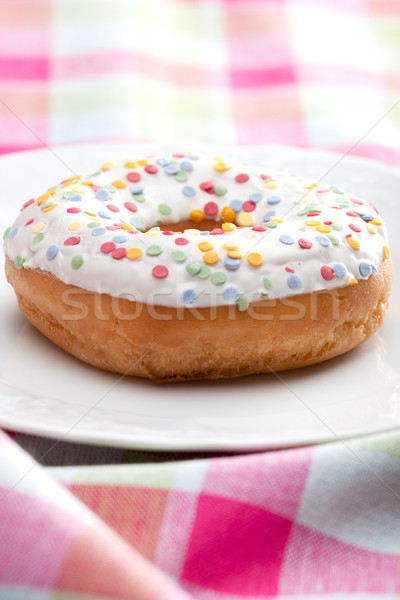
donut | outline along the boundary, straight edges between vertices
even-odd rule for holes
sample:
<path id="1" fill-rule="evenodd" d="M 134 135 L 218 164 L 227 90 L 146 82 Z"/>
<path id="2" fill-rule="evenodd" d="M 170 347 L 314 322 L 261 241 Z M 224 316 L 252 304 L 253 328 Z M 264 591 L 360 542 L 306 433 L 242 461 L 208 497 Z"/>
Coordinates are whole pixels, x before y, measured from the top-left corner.
<path id="1" fill-rule="evenodd" d="M 312 365 L 347 352 L 369 338 L 381 325 L 386 314 L 392 279 L 392 265 L 384 222 L 374 206 L 355 195 L 327 183 L 247 165 L 234 158 L 186 153 L 129 159 L 121 164 L 106 162 L 91 176 L 74 175 L 35 198 L 25 201 L 14 223 L 4 232 L 7 279 L 14 288 L 20 308 L 32 324 L 56 344 L 79 359 L 104 370 L 149 378 L 160 382 L 237 376 L 278 371 Z"/>

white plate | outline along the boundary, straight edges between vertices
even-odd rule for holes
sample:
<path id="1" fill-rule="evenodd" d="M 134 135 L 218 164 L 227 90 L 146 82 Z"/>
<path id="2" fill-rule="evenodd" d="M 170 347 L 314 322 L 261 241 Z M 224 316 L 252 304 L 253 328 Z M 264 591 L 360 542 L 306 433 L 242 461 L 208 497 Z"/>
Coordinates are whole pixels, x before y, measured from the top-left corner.
<path id="1" fill-rule="evenodd" d="M 389 315 L 380 331 L 362 346 L 343 356 L 320 365 L 278 375 L 262 375 L 229 380 L 158 385 L 148 381 L 135 378 L 124 378 L 92 368 L 67 355 L 35 330 L 19 312 L 12 289 L 0 274 L 1 309 L 0 314 L 0 425 L 13 430 L 68 440 L 133 448 L 189 450 L 246 450 L 293 446 L 332 440 L 395 428 L 400 425 L 400 349 L 398 304 L 399 300 L 399 282 L 395 280 Z M 231 148 L 230 153 L 252 162 L 329 181 L 352 191 L 377 204 L 388 224 L 395 267 L 400 256 L 399 215 L 400 173 L 375 161 L 347 158 L 336 165 L 341 155 L 276 146 Z M 109 143 L 100 145 L 81 145 L 58 147 L 54 152 L 42 150 L 6 156 L 0 159 L 1 226 L 3 230 L 11 223 L 21 203 L 74 172 L 91 173 L 105 160 L 156 151 L 152 145 L 138 147 L 125 143 Z M 165 144 L 160 151 L 172 150 Z"/>

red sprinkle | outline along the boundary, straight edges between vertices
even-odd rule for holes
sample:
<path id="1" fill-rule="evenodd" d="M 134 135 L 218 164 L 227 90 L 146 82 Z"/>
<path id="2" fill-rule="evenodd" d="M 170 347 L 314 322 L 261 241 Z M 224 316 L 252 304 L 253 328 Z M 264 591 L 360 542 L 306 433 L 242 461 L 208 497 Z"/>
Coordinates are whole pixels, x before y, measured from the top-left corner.
<path id="1" fill-rule="evenodd" d="M 214 183 L 211 181 L 207 181 L 202 183 L 201 183 L 199 187 L 204 191 L 210 194 L 213 194 L 214 192 Z"/>
<path id="2" fill-rule="evenodd" d="M 217 228 L 215 228 L 209 232 L 209 235 L 221 235 L 225 233 L 223 229 Z"/>
<path id="3" fill-rule="evenodd" d="M 171 235 L 174 235 L 175 232 L 169 231 L 163 231 L 162 234 L 165 235 L 169 235 L 167 236 Z"/>
<path id="4" fill-rule="evenodd" d="M 332 221 L 324 221 L 323 223 L 326 225 L 330 225 L 334 222 Z"/>
<path id="5" fill-rule="evenodd" d="M 329 208 L 340 210 L 342 210 L 342 208 L 338 206 L 333 206 Z"/>
<path id="6" fill-rule="evenodd" d="M 248 181 L 249 179 L 249 175 L 242 173 L 240 174 L 239 174 L 235 177 L 235 181 L 238 183 L 244 183 Z"/>
<path id="7" fill-rule="evenodd" d="M 113 242 L 106 242 L 102 244 L 100 250 L 104 253 L 109 253 L 113 252 L 116 248 L 116 244 Z"/>
<path id="8" fill-rule="evenodd" d="M 157 265 L 152 269 L 152 273 L 154 277 L 160 279 L 165 278 L 168 274 L 169 272 L 167 267 L 163 265 Z"/>
<path id="9" fill-rule="evenodd" d="M 362 231 L 360 227 L 357 225 L 351 223 L 350 225 L 349 223 L 349 228 L 353 231 L 358 233 Z"/>
<path id="10" fill-rule="evenodd" d="M 309 249 L 312 247 L 312 243 L 308 240 L 304 238 L 300 238 L 298 241 L 299 246 L 304 249 Z"/>
<path id="11" fill-rule="evenodd" d="M 34 221 L 33 217 L 31 220 L 30 218 L 30 220 L 26 222 L 25 226 L 27 226 L 33 223 Z"/>
<path id="12" fill-rule="evenodd" d="M 347 210 L 346 215 L 353 217 L 358 217 L 360 216 L 356 214 L 356 213 L 352 211 L 348 211 Z"/>
<path id="13" fill-rule="evenodd" d="M 127 174 L 127 180 L 133 183 L 139 182 L 141 178 L 141 176 L 138 172 L 132 171 Z"/>
<path id="14" fill-rule="evenodd" d="M 205 204 L 203 209 L 206 216 L 215 216 L 218 212 L 218 207 L 217 203 L 213 202 L 209 202 Z"/>
<path id="15" fill-rule="evenodd" d="M 330 280 L 335 276 L 335 273 L 333 269 L 327 265 L 325 265 L 321 267 L 321 274 L 324 279 L 329 281 Z"/>
<path id="16" fill-rule="evenodd" d="M 187 245 L 189 242 L 189 240 L 185 238 L 181 237 L 175 239 L 175 244 L 178 245 Z"/>
<path id="17" fill-rule="evenodd" d="M 114 249 L 111 254 L 113 258 L 118 260 L 123 258 L 126 254 L 127 253 L 127 249 L 123 247 L 119 247 L 119 248 Z"/>
<path id="18" fill-rule="evenodd" d="M 307 214 L 307 217 L 315 216 L 319 216 L 320 212 L 311 212 Z"/>
<path id="19" fill-rule="evenodd" d="M 67 213 L 73 214 L 80 213 L 81 211 L 81 209 L 77 207 L 72 207 L 67 209 Z"/>
<path id="20" fill-rule="evenodd" d="M 80 242 L 80 237 L 74 237 L 76 236 L 68 238 L 64 241 L 64 245 L 70 246 L 79 244 Z"/>
<path id="21" fill-rule="evenodd" d="M 21 210 L 28 207 L 28 206 L 32 205 L 35 201 L 34 199 L 31 199 L 29 200 L 23 204 L 22 208 Z"/>
<path id="22" fill-rule="evenodd" d="M 261 225 L 256 226 L 252 227 L 252 230 L 260 232 L 266 231 L 267 229 L 267 228 Z"/>
<path id="23" fill-rule="evenodd" d="M 155 174 L 158 172 L 158 168 L 157 166 L 153 164 L 148 164 L 150 165 L 146 165 L 144 170 L 148 173 L 151 174 Z"/>
<path id="24" fill-rule="evenodd" d="M 348 234 L 344 237 L 347 239 L 350 237 L 352 237 L 352 235 L 350 234 Z"/>
<path id="25" fill-rule="evenodd" d="M 128 202 L 130 201 L 126 202 L 125 201 L 124 205 L 126 208 L 132 212 L 136 212 L 137 210 L 137 206 L 132 202 Z"/>
<path id="26" fill-rule="evenodd" d="M 120 212 L 119 208 L 116 206 L 112 204 L 107 204 L 109 205 L 106 205 L 108 209 L 112 211 L 113 212 Z"/>
<path id="27" fill-rule="evenodd" d="M 255 210 L 256 206 L 256 205 L 254 202 L 250 201 L 245 201 L 243 204 L 243 210 L 246 212 L 251 212 Z"/>
<path id="28" fill-rule="evenodd" d="M 292 269 L 288 267 L 285 267 L 285 269 L 286 271 L 291 273 L 295 273 L 296 272 Z"/>

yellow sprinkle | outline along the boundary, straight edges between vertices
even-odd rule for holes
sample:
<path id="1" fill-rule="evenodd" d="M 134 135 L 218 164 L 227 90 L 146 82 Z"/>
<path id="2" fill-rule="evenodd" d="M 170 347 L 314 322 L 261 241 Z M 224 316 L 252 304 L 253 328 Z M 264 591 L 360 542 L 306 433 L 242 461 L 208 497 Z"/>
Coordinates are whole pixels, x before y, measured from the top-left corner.
<path id="1" fill-rule="evenodd" d="M 89 217 L 92 221 L 99 222 L 100 222 L 100 219 L 96 217 L 91 216 Z"/>
<path id="2" fill-rule="evenodd" d="M 314 198 L 313 198 L 309 196 L 305 196 L 300 200 L 303 202 L 312 202 L 310 201 L 314 202 Z"/>
<path id="3" fill-rule="evenodd" d="M 203 252 L 205 252 L 209 251 L 213 249 L 213 245 L 211 243 L 207 242 L 202 242 L 198 244 L 198 248 Z"/>
<path id="4" fill-rule="evenodd" d="M 194 221 L 195 223 L 199 223 L 204 220 L 204 212 L 199 209 L 195 209 L 191 211 L 189 215 L 190 220 Z"/>
<path id="5" fill-rule="evenodd" d="M 78 174 L 79 175 L 73 175 L 66 179 L 65 181 L 71 182 L 75 180 L 78 180 L 82 178 L 82 175 Z"/>
<path id="6" fill-rule="evenodd" d="M 358 281 L 354 278 L 349 278 L 348 280 L 348 284 L 358 284 Z"/>
<path id="7" fill-rule="evenodd" d="M 183 231 L 185 232 L 183 233 L 190 235 L 200 235 L 200 231 L 197 229 L 187 229 Z"/>
<path id="8" fill-rule="evenodd" d="M 72 191 L 76 193 L 85 193 L 86 191 L 86 187 L 80 183 L 72 188 Z"/>
<path id="9" fill-rule="evenodd" d="M 237 250 L 238 248 L 237 244 L 236 244 L 232 242 L 226 242 L 223 244 L 223 248 L 227 250 Z"/>
<path id="10" fill-rule="evenodd" d="M 385 244 L 383 247 L 384 257 L 385 259 L 389 259 L 390 257 L 390 251 L 389 246 Z"/>
<path id="11" fill-rule="evenodd" d="M 90 180 L 85 180 L 87 181 L 83 181 L 82 184 L 83 185 L 87 186 L 91 186 L 94 185 L 94 182 Z"/>
<path id="12" fill-rule="evenodd" d="M 143 160 L 139 160 L 137 161 L 138 165 L 142 166 L 146 166 L 148 163 L 149 162 L 145 159 L 141 159 Z"/>
<path id="13" fill-rule="evenodd" d="M 318 183 L 314 183 L 310 184 L 310 186 L 307 186 L 306 189 L 310 189 L 310 190 L 315 188 L 318 187 Z"/>
<path id="14" fill-rule="evenodd" d="M 376 219 L 371 220 L 370 223 L 374 225 L 379 226 L 383 225 L 383 222 L 381 220 L 374 218 Z"/>
<path id="15" fill-rule="evenodd" d="M 108 170 L 115 166 L 115 163 L 112 161 L 107 161 L 109 162 L 105 162 L 101 167 L 101 170 L 104 171 Z"/>
<path id="16" fill-rule="evenodd" d="M 222 229 L 227 232 L 235 231 L 236 227 L 233 223 L 229 222 L 227 222 L 222 224 Z"/>
<path id="17" fill-rule="evenodd" d="M 159 230 L 150 230 L 146 232 L 145 231 L 145 235 L 150 236 L 148 237 L 153 237 L 157 236 L 161 234 L 161 231 Z"/>
<path id="18" fill-rule="evenodd" d="M 137 167 L 137 163 L 132 161 L 126 161 L 128 162 L 124 163 L 124 167 L 128 169 L 133 169 Z"/>
<path id="19" fill-rule="evenodd" d="M 367 229 L 369 233 L 374 234 L 378 233 L 377 232 L 377 230 L 375 226 L 370 224 L 371 223 L 367 223 L 366 226 Z"/>
<path id="20" fill-rule="evenodd" d="M 261 265 L 263 262 L 263 257 L 260 253 L 254 252 L 250 252 L 252 253 L 248 254 L 247 259 L 250 265 L 257 267 Z"/>
<path id="21" fill-rule="evenodd" d="M 360 243 L 358 239 L 352 236 L 351 236 L 347 238 L 348 245 L 349 244 L 354 250 L 358 250 L 360 247 Z"/>
<path id="22" fill-rule="evenodd" d="M 51 211 L 57 207 L 58 205 L 57 203 L 53 203 L 53 204 L 43 209 L 43 212 L 46 213 Z"/>
<path id="23" fill-rule="evenodd" d="M 31 230 L 33 233 L 37 233 L 40 232 L 45 228 L 46 224 L 45 222 L 39 222 L 34 225 L 33 226 Z"/>
<path id="24" fill-rule="evenodd" d="M 227 254 L 228 257 L 236 259 L 241 259 L 242 257 L 242 253 L 236 250 L 229 250 Z"/>
<path id="25" fill-rule="evenodd" d="M 68 229 L 72 231 L 76 230 L 83 226 L 83 222 L 76 221 L 69 225 Z"/>
<path id="26" fill-rule="evenodd" d="M 223 158 L 220 156 L 216 156 L 214 160 L 218 162 L 223 162 Z"/>
<path id="27" fill-rule="evenodd" d="M 320 232 L 324 233 L 328 233 L 331 232 L 331 227 L 330 227 L 326 225 L 319 225 L 315 228 Z"/>
<path id="28" fill-rule="evenodd" d="M 44 202 L 50 199 L 52 195 L 52 194 L 49 193 L 51 192 L 47 192 L 37 198 L 37 203 L 39 206 Z"/>
<path id="29" fill-rule="evenodd" d="M 209 265 L 215 264 L 219 261 L 219 257 L 217 253 L 212 251 L 208 252 L 207 252 L 203 255 L 203 259 L 206 264 L 211 264 Z"/>
<path id="30" fill-rule="evenodd" d="M 278 185 L 274 182 L 268 181 L 267 182 L 263 184 L 263 188 L 268 189 L 277 189 Z"/>
<path id="31" fill-rule="evenodd" d="M 311 226 L 318 226 L 322 223 L 320 221 L 314 220 L 307 220 L 305 223 L 306 225 Z"/>
<path id="32" fill-rule="evenodd" d="M 127 182 L 126 182 L 122 180 L 116 180 L 112 182 L 112 184 L 113 186 L 119 189 L 122 189 L 127 187 Z"/>
<path id="33" fill-rule="evenodd" d="M 141 249 L 136 247 L 132 247 L 127 250 L 126 257 L 131 260 L 135 260 L 141 257 L 142 255 L 142 251 Z"/>
<path id="34" fill-rule="evenodd" d="M 253 225 L 253 220 L 252 216 L 248 213 L 247 212 L 243 212 L 238 215 L 237 220 L 238 225 L 242 227 L 248 227 Z"/>
<path id="35" fill-rule="evenodd" d="M 137 229 L 132 225 L 128 223 L 122 223 L 121 225 L 121 229 L 124 230 L 129 230 L 133 231 Z"/>
<path id="36" fill-rule="evenodd" d="M 271 216 L 269 220 L 273 222 L 282 223 L 284 222 L 284 219 L 282 217 L 278 216 L 273 216 L 272 218 Z"/>
<path id="37" fill-rule="evenodd" d="M 219 172 L 223 172 L 227 170 L 228 168 L 226 164 L 222 162 L 219 162 L 214 165 L 214 170 L 215 170 Z"/>
<path id="38" fill-rule="evenodd" d="M 236 215 L 235 211 L 231 208 L 229 206 L 225 206 L 221 211 L 221 215 L 224 221 L 227 222 L 234 222 Z"/>

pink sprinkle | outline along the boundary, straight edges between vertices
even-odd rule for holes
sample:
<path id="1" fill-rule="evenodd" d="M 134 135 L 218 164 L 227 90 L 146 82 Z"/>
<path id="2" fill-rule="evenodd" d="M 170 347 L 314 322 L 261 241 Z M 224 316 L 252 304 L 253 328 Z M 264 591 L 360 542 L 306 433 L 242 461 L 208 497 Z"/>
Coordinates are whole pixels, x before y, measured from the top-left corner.
<path id="1" fill-rule="evenodd" d="M 342 208 L 338 206 L 333 206 L 329 208 L 340 210 L 342 210 Z"/>
<path id="2" fill-rule="evenodd" d="M 80 237 L 76 237 L 74 236 L 69 238 L 68 238 L 64 241 L 64 245 L 71 246 L 76 245 L 80 243 Z"/>
<path id="3" fill-rule="evenodd" d="M 264 179 L 264 181 L 272 178 L 271 176 L 263 174 L 260 175 L 260 176 L 263 181 Z"/>
<path id="4" fill-rule="evenodd" d="M 148 173 L 151 174 L 155 174 L 158 172 L 158 168 L 156 165 L 152 164 L 148 165 L 146 165 L 144 170 Z"/>
<path id="5" fill-rule="evenodd" d="M 358 215 L 352 211 L 348 211 L 347 210 L 346 215 L 353 217 L 357 217 L 360 215 Z"/>
<path id="6" fill-rule="evenodd" d="M 140 232 L 137 230 L 127 230 L 127 233 L 132 235 L 133 234 L 137 234 Z"/>
<path id="7" fill-rule="evenodd" d="M 199 186 L 201 190 L 208 192 L 206 193 L 213 194 L 214 192 L 214 183 L 211 181 L 208 181 L 204 182 Z"/>
<path id="8" fill-rule="evenodd" d="M 181 246 L 189 244 L 189 240 L 185 238 L 181 237 L 175 239 L 175 244 Z"/>
<path id="9" fill-rule="evenodd" d="M 120 229 L 120 226 L 116 225 L 111 225 L 113 226 L 106 226 L 105 228 L 110 231 L 115 231 Z"/>
<path id="10" fill-rule="evenodd" d="M 26 222 L 25 226 L 27 226 L 33 223 L 34 221 L 33 217 L 31 220 L 30 218 L 30 220 Z"/>
<path id="11" fill-rule="evenodd" d="M 260 232 L 263 232 L 267 230 L 267 228 L 261 225 L 256 226 L 252 227 L 252 230 Z"/>
<path id="12" fill-rule="evenodd" d="M 80 213 L 81 211 L 81 209 L 77 207 L 72 207 L 67 209 L 67 213 L 74 214 Z"/>
<path id="13" fill-rule="evenodd" d="M 209 216 L 213 216 L 217 214 L 218 212 L 218 205 L 214 202 L 211 201 L 211 202 L 206 203 L 204 206 L 204 211 L 205 215 Z"/>
<path id="14" fill-rule="evenodd" d="M 113 252 L 116 248 L 116 244 L 113 242 L 106 242 L 102 244 L 100 250 L 104 253 L 109 253 Z"/>
<path id="15" fill-rule="evenodd" d="M 101 186 L 93 185 L 91 186 L 90 186 L 93 192 L 95 193 L 99 190 L 102 189 Z"/>
<path id="16" fill-rule="evenodd" d="M 223 235 L 225 233 L 223 229 L 217 228 L 213 228 L 215 229 L 211 230 L 209 234 L 212 235 Z"/>
<path id="17" fill-rule="evenodd" d="M 352 237 L 352 235 L 350 234 L 348 234 L 344 237 L 347 239 L 350 237 Z"/>
<path id="18" fill-rule="evenodd" d="M 353 231 L 358 233 L 362 231 L 360 227 L 357 225 L 353 224 L 349 224 L 349 228 Z"/>
<path id="19" fill-rule="evenodd" d="M 358 204 L 359 205 L 363 205 L 363 202 L 362 201 L 355 198 L 353 198 L 351 197 L 350 199 L 352 203 Z"/>
<path id="20" fill-rule="evenodd" d="M 155 278 L 161 279 L 167 277 L 167 276 L 169 272 L 167 267 L 163 265 L 157 265 L 152 269 L 152 273 Z"/>
<path id="21" fill-rule="evenodd" d="M 112 211 L 113 212 L 120 212 L 119 208 L 116 206 L 112 204 L 107 204 L 109 205 L 106 205 L 108 209 Z"/>
<path id="22" fill-rule="evenodd" d="M 135 183 L 141 180 L 141 176 L 138 172 L 132 171 L 127 174 L 127 178 L 129 182 Z"/>
<path id="23" fill-rule="evenodd" d="M 292 269 L 288 267 L 285 267 L 285 269 L 286 271 L 291 273 L 295 273 L 296 272 Z"/>
<path id="24" fill-rule="evenodd" d="M 332 224 L 334 222 L 330 221 L 325 221 L 323 222 L 325 225 L 329 225 L 328 226 Z"/>
<path id="25" fill-rule="evenodd" d="M 298 241 L 299 246 L 304 249 L 309 249 L 312 247 L 312 243 L 308 240 L 304 238 L 300 238 Z"/>
<path id="26" fill-rule="evenodd" d="M 124 205 L 126 208 L 132 212 L 136 212 L 137 210 L 137 206 L 132 202 L 125 202 Z"/>
<path id="27" fill-rule="evenodd" d="M 321 267 L 321 274 L 324 279 L 328 281 L 333 279 L 333 278 L 335 275 L 335 273 L 333 269 L 327 265 L 325 265 Z"/>
<path id="28" fill-rule="evenodd" d="M 249 179 L 249 175 L 242 173 L 240 174 L 239 174 L 235 177 L 235 181 L 238 183 L 244 183 L 248 181 Z"/>
<path id="29" fill-rule="evenodd" d="M 175 158 L 183 158 L 186 156 L 183 154 L 173 154 L 171 155 Z"/>
<path id="30" fill-rule="evenodd" d="M 169 235 L 167 236 L 171 235 L 174 235 L 175 232 L 169 231 L 163 231 L 162 234 L 165 235 Z"/>
<path id="31" fill-rule="evenodd" d="M 315 216 L 319 216 L 320 213 L 318 212 L 311 212 L 307 214 L 307 217 Z"/>
<path id="32" fill-rule="evenodd" d="M 127 249 L 123 247 L 119 247 L 119 248 L 114 249 L 111 254 L 112 258 L 119 260 L 123 258 L 126 254 L 127 253 Z"/>
<path id="33" fill-rule="evenodd" d="M 35 201 L 34 199 L 31 199 L 29 200 L 23 204 L 22 208 L 21 210 L 28 207 L 28 206 L 32 205 Z"/>
<path id="34" fill-rule="evenodd" d="M 243 210 L 246 212 L 251 212 L 255 210 L 256 206 L 256 205 L 254 202 L 250 201 L 245 201 L 243 204 Z"/>

